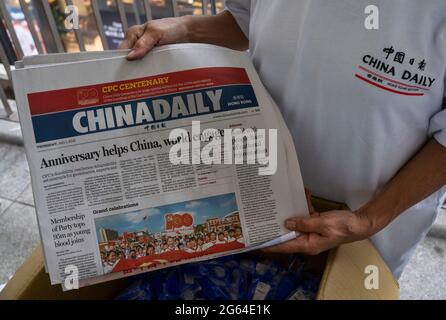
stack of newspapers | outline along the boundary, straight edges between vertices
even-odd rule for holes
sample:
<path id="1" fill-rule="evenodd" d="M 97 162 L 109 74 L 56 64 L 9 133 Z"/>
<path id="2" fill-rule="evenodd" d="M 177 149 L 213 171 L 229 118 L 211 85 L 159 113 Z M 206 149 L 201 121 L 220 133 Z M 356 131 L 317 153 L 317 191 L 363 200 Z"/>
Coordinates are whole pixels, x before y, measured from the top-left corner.
<path id="1" fill-rule="evenodd" d="M 305 194 L 293 140 L 277 107 L 263 86 L 247 54 L 215 46 L 198 44 L 180 44 L 157 48 L 140 61 L 127 62 L 125 51 L 94 52 L 32 56 L 18 62 L 12 76 L 31 175 L 39 228 L 48 273 L 52 284 L 60 284 L 66 290 L 177 265 L 256 249 L 284 242 L 297 237 L 283 226 L 287 218 L 308 214 Z"/>

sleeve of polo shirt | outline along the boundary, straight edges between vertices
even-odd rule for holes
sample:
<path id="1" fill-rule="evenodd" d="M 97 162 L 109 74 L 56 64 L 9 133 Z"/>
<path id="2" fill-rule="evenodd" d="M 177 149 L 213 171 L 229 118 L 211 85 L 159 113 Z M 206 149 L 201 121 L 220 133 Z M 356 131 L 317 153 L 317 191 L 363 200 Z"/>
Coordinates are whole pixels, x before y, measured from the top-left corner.
<path id="1" fill-rule="evenodd" d="M 446 147 L 446 89 L 445 92 L 443 102 L 443 109 L 437 113 L 432 117 L 430 121 L 429 132 L 439 143 Z M 446 79 L 445 81 L 445 89 L 446 87 Z"/>
<path id="2" fill-rule="evenodd" d="M 226 0 L 226 9 L 233 15 L 241 29 L 247 38 L 249 38 L 250 11 L 251 7 L 251 0 Z"/>

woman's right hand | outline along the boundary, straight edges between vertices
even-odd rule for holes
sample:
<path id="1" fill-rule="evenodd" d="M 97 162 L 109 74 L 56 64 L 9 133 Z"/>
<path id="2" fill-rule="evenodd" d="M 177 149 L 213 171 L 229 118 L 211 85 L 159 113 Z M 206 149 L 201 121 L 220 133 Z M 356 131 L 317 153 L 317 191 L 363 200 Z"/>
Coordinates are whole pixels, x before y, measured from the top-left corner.
<path id="1" fill-rule="evenodd" d="M 168 18 L 150 21 L 144 24 L 131 27 L 126 33 L 125 38 L 120 47 L 122 49 L 131 49 L 131 50 L 127 57 L 130 60 L 134 60 L 141 59 L 155 47 L 162 45 L 188 42 L 188 31 L 187 22 L 185 17 L 181 17 L 179 18 Z"/>
<path id="2" fill-rule="evenodd" d="M 153 20 L 142 25 L 131 27 L 127 32 L 124 40 L 120 47 L 122 49 L 132 49 L 128 56 L 128 60 L 136 60 L 142 58 L 155 47 L 170 44 L 191 42 L 192 43 L 204 43 L 216 45 L 236 50 L 247 50 L 249 45 L 248 39 L 245 36 L 231 13 L 227 11 L 225 11 L 215 16 L 194 16 L 190 15 L 181 17 Z"/>

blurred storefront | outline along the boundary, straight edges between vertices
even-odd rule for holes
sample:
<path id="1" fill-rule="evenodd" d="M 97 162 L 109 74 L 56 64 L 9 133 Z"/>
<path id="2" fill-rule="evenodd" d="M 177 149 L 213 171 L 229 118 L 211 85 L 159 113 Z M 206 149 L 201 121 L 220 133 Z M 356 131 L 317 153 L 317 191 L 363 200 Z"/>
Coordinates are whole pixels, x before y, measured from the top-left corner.
<path id="1" fill-rule="evenodd" d="M 80 32 L 86 51 L 104 50 L 104 46 L 99 31 L 94 9 L 92 5 L 92 1 L 96 2 L 102 23 L 103 32 L 109 49 L 117 49 L 125 35 L 124 28 L 118 6 L 125 10 L 126 25 L 130 26 L 146 22 L 146 10 L 142 0 L 72 0 L 73 5 L 78 9 Z M 23 55 L 33 55 L 39 53 L 39 48 L 42 53 L 55 52 L 54 40 L 49 36 L 50 32 L 46 30 L 47 26 L 45 11 L 42 5 L 42 0 L 5 0 L 6 6 L 23 50 Z M 219 13 L 224 7 L 224 0 L 217 0 L 215 8 L 211 8 L 211 1 L 204 1 L 180 0 L 174 2 L 169 0 L 147 0 L 150 5 L 150 12 L 153 20 L 173 16 L 212 14 L 213 9 Z M 80 50 L 74 30 L 67 30 L 65 26 L 65 19 L 69 13 L 67 6 L 68 1 L 62 0 L 47 0 L 59 35 L 62 41 L 64 51 L 73 52 Z M 26 3 L 35 23 L 36 31 L 40 44 L 36 44 L 33 38 L 20 2 Z M 7 36 L 2 42 L 8 41 Z M 5 47 L 9 45 L 4 42 Z"/>

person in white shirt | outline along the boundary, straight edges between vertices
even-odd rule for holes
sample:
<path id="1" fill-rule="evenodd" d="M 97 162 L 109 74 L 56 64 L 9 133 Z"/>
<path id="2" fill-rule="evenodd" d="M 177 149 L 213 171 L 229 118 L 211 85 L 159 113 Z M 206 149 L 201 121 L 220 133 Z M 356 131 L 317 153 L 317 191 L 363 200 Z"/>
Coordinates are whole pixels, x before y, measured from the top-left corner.
<path id="1" fill-rule="evenodd" d="M 194 237 L 190 237 L 188 241 L 184 250 L 184 251 L 189 253 L 193 253 L 197 252 L 197 242 L 195 238 Z"/>
<path id="2" fill-rule="evenodd" d="M 172 237 L 168 237 L 167 242 L 167 251 L 173 251 L 177 250 L 177 245 L 175 243 L 175 239 Z"/>
<path id="3" fill-rule="evenodd" d="M 226 240 L 223 232 L 219 232 L 218 235 L 217 239 L 216 244 L 224 244 L 228 242 Z"/>
<path id="4" fill-rule="evenodd" d="M 446 0 L 377 0 L 372 3 L 380 10 L 379 29 L 366 28 L 368 0 L 291 0 L 271 1 L 249 0 L 226 0 L 227 10 L 217 16 L 209 17 L 186 16 L 152 21 L 144 25 L 132 27 L 127 33 L 121 48 L 131 48 L 128 60 L 140 59 L 155 46 L 173 43 L 192 42 L 215 44 L 237 50 L 247 50 L 264 84 L 280 108 L 294 139 L 305 185 L 314 195 L 347 204 L 351 210 L 314 213 L 308 218 L 287 220 L 286 227 L 304 234 L 300 237 L 269 250 L 284 253 L 298 252 L 316 254 L 344 243 L 370 238 L 398 279 L 418 243 L 423 239 L 436 217 L 446 190 L 446 111 L 445 107 L 446 39 Z"/>
<path id="5" fill-rule="evenodd" d="M 114 268 L 119 261 L 119 259 L 117 259 L 116 253 L 113 251 L 108 251 L 106 259 L 107 259 L 103 265 L 104 274 L 106 274 L 111 273 Z"/>
<path id="6" fill-rule="evenodd" d="M 237 242 L 244 244 L 244 238 L 242 233 L 242 229 L 239 227 L 238 226 L 235 230 L 235 232 L 234 236 Z"/>
<path id="7" fill-rule="evenodd" d="M 231 242 L 236 241 L 235 234 L 235 233 L 234 229 L 229 229 L 228 234 L 228 242 Z"/>
<path id="8" fill-rule="evenodd" d="M 202 237 L 201 236 L 197 238 L 197 247 L 196 252 L 200 252 L 204 251 L 203 247 L 204 245 L 204 241 Z"/>
<path id="9" fill-rule="evenodd" d="M 139 246 L 137 249 L 137 258 L 145 257 L 145 253 L 143 247 Z"/>
<path id="10" fill-rule="evenodd" d="M 205 251 L 212 247 L 218 243 L 217 233 L 215 231 L 211 231 L 211 232 L 205 235 L 205 239 L 204 243 L 202 247 L 202 250 Z"/>
<path id="11" fill-rule="evenodd" d="M 210 231 L 209 237 L 210 235 L 210 239 L 209 242 L 213 244 L 216 244 L 217 240 L 217 233 L 213 231 L 211 233 Z"/>

